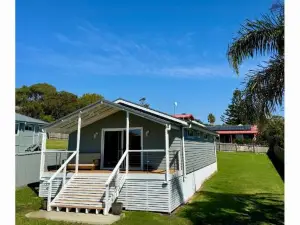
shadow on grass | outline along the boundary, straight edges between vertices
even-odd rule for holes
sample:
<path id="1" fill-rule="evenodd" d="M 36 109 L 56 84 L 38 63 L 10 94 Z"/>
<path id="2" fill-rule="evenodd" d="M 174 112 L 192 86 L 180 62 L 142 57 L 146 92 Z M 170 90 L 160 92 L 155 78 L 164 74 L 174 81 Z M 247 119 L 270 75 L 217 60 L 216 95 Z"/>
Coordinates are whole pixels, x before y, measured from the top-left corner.
<path id="1" fill-rule="evenodd" d="M 36 195 L 38 196 L 39 192 L 39 182 L 33 182 L 35 183 L 31 183 L 27 185 L 35 194 Z"/>
<path id="2" fill-rule="evenodd" d="M 201 194 L 201 200 L 192 202 L 188 204 L 178 211 L 178 216 L 189 219 L 194 225 L 209 224 L 284 224 L 284 203 L 279 199 L 280 195 L 268 194 L 256 194 L 250 195 L 226 194 L 202 191 Z"/>
<path id="3" fill-rule="evenodd" d="M 273 149 L 271 148 L 270 148 L 267 153 L 268 156 L 274 167 L 280 176 L 283 182 L 284 182 L 284 163 L 283 163 L 278 159 L 277 158 L 275 154 Z"/>

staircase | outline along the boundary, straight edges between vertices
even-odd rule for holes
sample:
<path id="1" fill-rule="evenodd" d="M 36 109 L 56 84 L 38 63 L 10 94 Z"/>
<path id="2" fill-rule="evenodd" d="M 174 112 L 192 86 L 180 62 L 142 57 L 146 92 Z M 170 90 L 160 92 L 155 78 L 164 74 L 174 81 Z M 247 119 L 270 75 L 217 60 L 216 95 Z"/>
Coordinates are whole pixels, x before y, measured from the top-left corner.
<path id="1" fill-rule="evenodd" d="M 51 210 L 55 209 L 58 211 L 65 209 L 66 213 L 71 210 L 75 210 L 75 212 L 81 212 L 90 213 L 92 212 L 97 214 L 105 208 L 105 189 L 106 191 L 105 183 L 109 177 L 110 173 L 104 174 L 98 174 L 78 173 L 73 176 L 69 181 L 62 189 L 59 193 L 50 204 Z M 109 199 L 114 200 L 112 196 L 115 189 L 114 184 L 110 188 L 110 194 Z"/>

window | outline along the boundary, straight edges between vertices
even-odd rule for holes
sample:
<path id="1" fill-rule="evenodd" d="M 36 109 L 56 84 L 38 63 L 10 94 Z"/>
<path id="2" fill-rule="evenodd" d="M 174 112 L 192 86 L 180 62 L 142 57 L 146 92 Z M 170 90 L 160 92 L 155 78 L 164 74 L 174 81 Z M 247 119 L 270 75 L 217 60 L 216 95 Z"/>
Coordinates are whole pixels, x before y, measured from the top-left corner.
<path id="1" fill-rule="evenodd" d="M 201 132 L 199 134 L 199 138 L 203 138 L 204 134 L 205 133 Z"/>
<path id="2" fill-rule="evenodd" d="M 193 130 L 189 129 L 188 131 L 187 129 L 187 135 L 188 137 L 192 137 L 193 135 Z"/>
<path id="3" fill-rule="evenodd" d="M 35 128 L 35 133 L 41 132 L 40 131 L 41 129 L 39 125 L 36 125 Z"/>
<path id="4" fill-rule="evenodd" d="M 26 124 L 25 127 L 25 131 L 33 131 L 33 125 Z"/>
<path id="5" fill-rule="evenodd" d="M 208 135 L 206 134 L 204 134 L 204 140 L 208 140 Z"/>
<path id="6" fill-rule="evenodd" d="M 15 135 L 18 135 L 19 133 L 19 123 L 16 123 L 15 126 Z"/>
<path id="7" fill-rule="evenodd" d="M 235 135 L 236 139 L 242 140 L 243 138 L 243 134 L 237 134 Z"/>

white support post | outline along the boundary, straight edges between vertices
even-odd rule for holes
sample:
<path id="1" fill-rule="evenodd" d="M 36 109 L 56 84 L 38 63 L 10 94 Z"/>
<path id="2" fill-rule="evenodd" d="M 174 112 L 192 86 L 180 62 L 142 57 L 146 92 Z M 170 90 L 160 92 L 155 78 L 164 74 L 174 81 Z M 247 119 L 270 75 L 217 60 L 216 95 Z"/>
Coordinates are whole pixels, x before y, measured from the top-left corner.
<path id="1" fill-rule="evenodd" d="M 81 125 L 81 113 L 80 111 L 78 118 L 78 123 L 77 134 L 77 138 L 76 153 L 77 151 L 76 158 L 76 164 L 75 171 L 76 175 L 78 173 L 79 159 L 79 155 L 80 141 Z"/>
<path id="2" fill-rule="evenodd" d="M 66 183 L 66 172 L 67 166 L 64 167 L 63 176 L 63 178 L 62 189 Z"/>
<path id="3" fill-rule="evenodd" d="M 217 152 L 216 141 L 216 137 L 214 137 L 214 143 L 215 153 L 216 163 L 218 166 L 217 161 Z M 218 168 L 217 169 L 218 171 Z"/>
<path id="4" fill-rule="evenodd" d="M 169 160 L 169 135 L 168 131 L 172 128 L 168 125 L 166 125 L 165 132 L 165 152 L 166 164 L 166 168 L 165 179 L 167 183 L 169 180 L 169 165 L 170 167 L 169 163 L 170 165 Z"/>
<path id="5" fill-rule="evenodd" d="M 110 205 L 109 200 L 109 185 L 106 185 L 106 189 L 105 193 L 106 191 L 105 198 L 105 207 L 103 213 L 104 215 L 108 215 L 109 205 Z"/>
<path id="6" fill-rule="evenodd" d="M 126 174 L 128 174 L 129 166 L 129 151 L 128 153 L 129 149 L 129 113 L 127 110 L 126 115 L 126 149 L 127 153 L 126 160 Z"/>
<path id="7" fill-rule="evenodd" d="M 50 203 L 51 205 L 52 191 L 52 183 L 51 181 L 48 187 L 48 192 L 47 207 L 47 211 L 51 211 L 51 207 Z"/>
<path id="8" fill-rule="evenodd" d="M 178 169 L 180 172 L 181 174 L 182 170 L 182 158 L 181 160 L 182 157 L 182 153 L 181 155 L 182 151 L 180 151 L 182 150 L 178 151 Z"/>
<path id="9" fill-rule="evenodd" d="M 40 166 L 40 181 L 42 178 L 44 173 L 45 159 L 46 142 L 47 137 L 45 132 L 43 130 L 42 137 L 41 153 Z"/>
<path id="10" fill-rule="evenodd" d="M 182 148 L 183 164 L 183 176 L 185 180 L 186 174 L 186 164 L 185 149 L 185 139 L 184 132 L 184 128 L 182 126 Z"/>

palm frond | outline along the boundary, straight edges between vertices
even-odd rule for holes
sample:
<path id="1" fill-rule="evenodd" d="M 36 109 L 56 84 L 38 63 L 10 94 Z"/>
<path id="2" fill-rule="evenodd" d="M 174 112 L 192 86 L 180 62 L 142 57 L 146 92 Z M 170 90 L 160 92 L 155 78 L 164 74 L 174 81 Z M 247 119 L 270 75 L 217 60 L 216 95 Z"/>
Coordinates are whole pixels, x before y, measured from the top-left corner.
<path id="1" fill-rule="evenodd" d="M 284 93 L 284 56 L 277 55 L 271 58 L 266 64 L 265 66 L 262 66 L 257 70 L 250 71 L 247 75 L 244 83 L 245 87 L 243 94 L 248 103 L 253 105 L 257 114 L 261 115 L 269 115 L 275 111 L 277 105 L 282 106 Z"/>
<path id="2" fill-rule="evenodd" d="M 237 37 L 233 39 L 233 41 L 228 48 L 227 55 L 229 62 L 237 74 L 239 72 L 238 68 L 241 63 L 247 58 L 251 58 L 259 54 L 259 55 L 276 54 L 283 55 L 284 49 L 284 16 L 280 13 L 272 13 L 269 15 L 264 15 L 262 19 L 253 21 L 247 20 L 245 24 L 241 28 L 238 32 Z"/>

